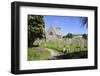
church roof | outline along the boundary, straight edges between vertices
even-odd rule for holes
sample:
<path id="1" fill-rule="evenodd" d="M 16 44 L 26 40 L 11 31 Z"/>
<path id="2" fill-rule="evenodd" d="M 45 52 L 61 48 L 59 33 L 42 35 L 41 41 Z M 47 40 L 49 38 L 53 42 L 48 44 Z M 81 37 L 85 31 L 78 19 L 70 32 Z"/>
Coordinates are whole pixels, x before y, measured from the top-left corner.
<path id="1" fill-rule="evenodd" d="M 60 27 L 56 27 L 54 30 L 52 26 L 51 25 L 47 31 L 48 33 L 52 32 L 56 34 L 57 35 L 62 35 L 64 33 L 62 32 Z"/>
<path id="2" fill-rule="evenodd" d="M 48 30 L 47 31 L 47 32 L 51 32 L 55 33 L 55 32 L 52 26 L 50 26 Z"/>

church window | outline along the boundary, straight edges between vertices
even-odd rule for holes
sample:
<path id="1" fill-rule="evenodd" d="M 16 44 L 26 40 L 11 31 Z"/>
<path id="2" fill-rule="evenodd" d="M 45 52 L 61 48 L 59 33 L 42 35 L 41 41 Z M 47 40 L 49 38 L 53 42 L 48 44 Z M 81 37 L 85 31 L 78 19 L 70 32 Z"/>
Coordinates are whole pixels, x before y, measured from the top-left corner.
<path id="1" fill-rule="evenodd" d="M 53 32 L 48 33 L 51 35 L 53 35 Z"/>

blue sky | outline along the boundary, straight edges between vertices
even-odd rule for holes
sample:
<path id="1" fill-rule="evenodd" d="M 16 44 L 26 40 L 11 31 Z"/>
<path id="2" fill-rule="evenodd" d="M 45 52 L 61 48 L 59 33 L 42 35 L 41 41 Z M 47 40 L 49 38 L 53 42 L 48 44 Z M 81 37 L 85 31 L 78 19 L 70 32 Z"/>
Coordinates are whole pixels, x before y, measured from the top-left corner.
<path id="1" fill-rule="evenodd" d="M 81 34 L 89 32 L 88 31 L 88 29 L 86 27 L 82 26 L 82 21 L 81 23 L 80 17 L 75 16 L 77 17 L 73 16 L 44 16 L 45 26 L 45 30 L 47 30 L 51 25 L 53 28 L 57 27 L 61 27 L 62 32 L 65 34 L 71 33 L 76 34 Z"/>

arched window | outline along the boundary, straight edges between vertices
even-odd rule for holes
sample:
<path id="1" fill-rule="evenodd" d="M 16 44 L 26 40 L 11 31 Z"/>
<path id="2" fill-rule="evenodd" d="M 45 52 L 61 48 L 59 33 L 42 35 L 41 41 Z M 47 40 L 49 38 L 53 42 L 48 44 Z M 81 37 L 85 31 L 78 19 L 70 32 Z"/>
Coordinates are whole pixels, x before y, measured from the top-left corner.
<path id="1" fill-rule="evenodd" d="M 53 35 L 53 32 L 48 33 L 51 35 Z"/>

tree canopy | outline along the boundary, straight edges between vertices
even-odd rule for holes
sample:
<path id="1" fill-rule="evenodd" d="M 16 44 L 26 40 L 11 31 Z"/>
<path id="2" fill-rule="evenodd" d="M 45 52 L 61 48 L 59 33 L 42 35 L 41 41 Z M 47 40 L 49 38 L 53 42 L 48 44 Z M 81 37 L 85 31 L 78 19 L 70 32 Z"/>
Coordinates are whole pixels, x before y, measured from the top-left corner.
<path id="1" fill-rule="evenodd" d="M 83 34 L 82 37 L 82 38 L 87 39 L 87 34 Z"/>
<path id="2" fill-rule="evenodd" d="M 81 19 L 82 25 L 87 27 L 88 29 L 88 18 L 86 17 L 81 17 Z"/>
<path id="3" fill-rule="evenodd" d="M 44 37 L 45 35 L 45 34 L 44 31 L 45 33 L 44 28 L 45 24 L 44 21 L 43 16 L 37 15 L 28 15 L 28 46 L 32 46 L 35 40 L 39 38 L 40 39 Z"/>
<path id="4" fill-rule="evenodd" d="M 71 33 L 66 34 L 68 35 L 63 36 L 63 38 L 73 38 L 73 34 Z"/>

